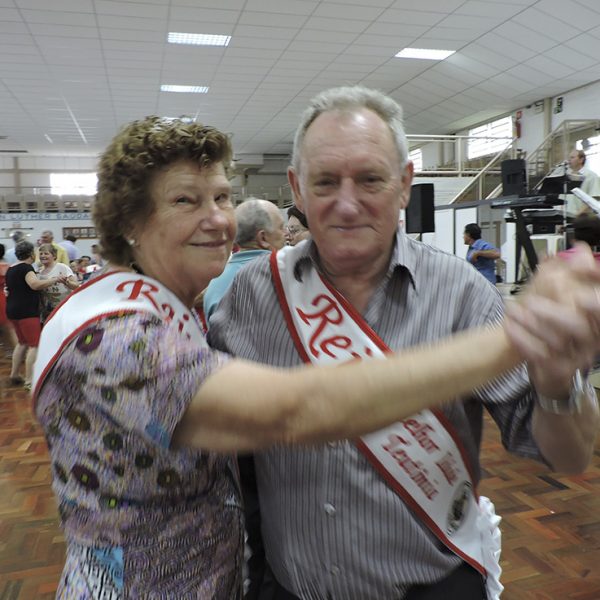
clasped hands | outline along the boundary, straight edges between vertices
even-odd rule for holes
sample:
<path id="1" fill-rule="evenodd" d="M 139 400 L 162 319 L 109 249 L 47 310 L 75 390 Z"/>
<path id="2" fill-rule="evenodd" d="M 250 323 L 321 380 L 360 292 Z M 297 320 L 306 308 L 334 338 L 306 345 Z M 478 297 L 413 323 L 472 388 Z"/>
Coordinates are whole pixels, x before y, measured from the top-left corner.
<path id="1" fill-rule="evenodd" d="M 572 378 L 578 368 L 584 372 L 591 367 L 600 353 L 600 266 L 595 260 L 588 246 L 580 243 L 568 258 L 552 257 L 541 264 L 522 297 L 514 301 L 507 302 L 504 326 L 509 339 L 527 364 L 531 381 L 539 393 L 554 398 L 568 397 Z"/>

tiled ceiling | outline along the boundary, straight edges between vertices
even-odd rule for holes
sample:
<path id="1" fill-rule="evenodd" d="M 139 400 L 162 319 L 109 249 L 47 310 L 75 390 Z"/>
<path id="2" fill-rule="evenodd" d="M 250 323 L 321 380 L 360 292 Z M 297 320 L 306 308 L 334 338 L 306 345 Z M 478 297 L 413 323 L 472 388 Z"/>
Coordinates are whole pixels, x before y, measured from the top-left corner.
<path id="1" fill-rule="evenodd" d="M 96 155 L 123 123 L 150 114 L 173 116 L 188 115 L 232 133 L 237 156 L 289 153 L 295 124 L 308 99 L 322 89 L 336 85 L 360 83 L 383 90 L 404 104 L 407 132 L 417 134 L 449 133 L 540 100 L 600 79 L 600 1 L 594 0 L 216 0 L 0 0 L 0 145 L 0 150 L 26 151 L 40 155 Z M 232 35 L 230 46 L 221 48 L 167 44 L 167 31 Z M 406 46 L 455 50 L 455 54 L 442 62 L 394 58 L 394 54 Z M 205 95 L 160 92 L 160 84 L 210 86 Z"/>

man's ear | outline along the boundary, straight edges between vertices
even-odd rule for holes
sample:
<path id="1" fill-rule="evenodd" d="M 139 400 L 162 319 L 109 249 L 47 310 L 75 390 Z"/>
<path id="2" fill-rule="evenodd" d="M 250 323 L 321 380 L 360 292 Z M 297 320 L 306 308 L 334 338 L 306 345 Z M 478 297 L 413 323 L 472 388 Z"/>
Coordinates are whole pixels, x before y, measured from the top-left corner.
<path id="1" fill-rule="evenodd" d="M 414 166 L 412 161 L 408 161 L 402 172 L 401 179 L 400 204 L 401 209 L 405 209 L 408 205 L 410 200 L 411 187 L 414 173 Z"/>
<path id="2" fill-rule="evenodd" d="M 266 250 L 270 250 L 272 249 L 270 244 L 269 243 L 266 238 L 266 234 L 265 230 L 259 230 L 255 238 L 257 244 L 258 244 L 259 248 Z"/>
<path id="3" fill-rule="evenodd" d="M 299 177 L 294 168 L 290 166 L 287 170 L 288 181 L 290 185 L 293 195 L 294 204 L 300 211 L 304 213 L 302 196 L 300 190 Z"/>

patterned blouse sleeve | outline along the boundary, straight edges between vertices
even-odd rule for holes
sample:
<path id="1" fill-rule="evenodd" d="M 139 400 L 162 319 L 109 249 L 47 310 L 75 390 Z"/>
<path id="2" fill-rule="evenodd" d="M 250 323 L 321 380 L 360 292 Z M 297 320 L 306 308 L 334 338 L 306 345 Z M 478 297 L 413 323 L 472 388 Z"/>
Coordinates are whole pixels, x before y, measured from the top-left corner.
<path id="1" fill-rule="evenodd" d="M 126 429 L 140 434 L 152 443 L 168 449 L 174 431 L 192 399 L 206 378 L 226 363 L 228 356 L 185 339 L 173 328 L 151 315 L 133 314 L 100 320 L 80 333 L 63 352 L 44 387 L 44 395 L 70 390 L 70 400 L 54 398 L 59 403 L 77 401 L 89 404 Z M 45 404 L 53 399 L 47 398 Z"/>

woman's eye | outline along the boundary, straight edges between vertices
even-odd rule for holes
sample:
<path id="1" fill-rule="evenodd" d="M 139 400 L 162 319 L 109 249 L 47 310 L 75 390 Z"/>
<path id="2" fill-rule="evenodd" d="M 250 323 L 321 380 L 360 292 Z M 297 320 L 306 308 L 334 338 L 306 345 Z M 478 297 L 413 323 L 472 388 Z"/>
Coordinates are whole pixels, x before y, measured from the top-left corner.
<path id="1" fill-rule="evenodd" d="M 191 201 L 188 197 L 182 196 L 177 198 L 176 197 L 175 203 L 177 204 L 181 204 L 190 203 Z"/>

